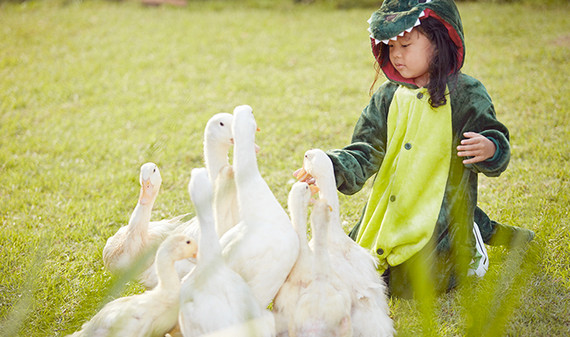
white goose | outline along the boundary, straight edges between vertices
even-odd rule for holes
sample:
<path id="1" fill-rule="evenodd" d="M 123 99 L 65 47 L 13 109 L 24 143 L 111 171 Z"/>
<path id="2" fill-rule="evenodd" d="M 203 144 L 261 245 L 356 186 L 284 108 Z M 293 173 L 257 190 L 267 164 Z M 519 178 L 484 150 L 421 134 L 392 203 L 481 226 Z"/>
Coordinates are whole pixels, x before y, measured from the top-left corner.
<path id="1" fill-rule="evenodd" d="M 288 336 L 289 322 L 293 316 L 301 290 L 307 286 L 311 279 L 312 261 L 312 254 L 308 246 L 307 233 L 307 224 L 308 208 L 312 193 L 317 191 L 311 190 L 308 184 L 304 182 L 297 182 L 293 184 L 288 197 L 288 207 L 292 224 L 297 234 L 299 241 L 299 255 L 285 282 L 281 287 L 274 300 L 273 305 L 273 310 L 277 332 L 277 336 L 283 337 Z"/>
<path id="2" fill-rule="evenodd" d="M 333 272 L 329 252 L 327 238 L 331 209 L 324 199 L 319 199 L 314 206 L 311 216 L 311 225 L 313 237 L 313 250 L 312 273 L 310 273 L 310 282 L 305 288 L 301 289 L 299 297 L 294 310 L 294 317 L 289 323 L 289 336 L 296 337 L 326 336 L 331 337 L 353 337 L 353 331 L 351 325 L 351 302 L 350 287 L 342 282 Z"/>
<path id="3" fill-rule="evenodd" d="M 331 160 L 322 150 L 314 149 L 306 152 L 304 157 L 303 168 L 299 174 L 302 181 L 307 174 L 313 177 L 319 189 L 320 197 L 327 200 L 332 209 L 328 238 L 333 269 L 341 280 L 351 287 L 352 305 L 351 318 L 354 336 L 359 337 L 391 336 L 394 334 L 393 323 L 389 315 L 389 309 L 386 296 L 386 286 L 377 271 L 377 258 L 372 255 L 349 238 L 343 230 L 339 213 L 339 205 L 333 166 Z"/>
<path id="4" fill-rule="evenodd" d="M 229 165 L 228 154 L 234 142 L 231 127 L 233 119 L 232 114 L 226 113 L 217 113 L 209 119 L 204 130 L 203 143 L 203 153 L 205 164 L 211 184 L 216 185 L 220 171 L 224 168 L 225 172 L 232 169 Z M 223 192 L 224 196 L 226 202 L 221 203 L 215 208 L 216 216 L 219 212 L 220 221 L 228 228 L 236 224 L 240 218 L 237 212 L 237 205 L 235 188 L 231 188 L 233 176 L 228 177 L 227 172 L 220 179 L 225 188 Z M 199 237 L 200 227 L 195 216 L 185 226 L 183 233 Z M 222 236 L 219 232 L 217 236 Z"/>
<path id="5" fill-rule="evenodd" d="M 150 254 L 150 249 L 154 246 L 155 249 L 164 239 L 164 233 L 150 225 L 151 212 L 162 182 L 161 176 L 157 166 L 153 163 L 146 163 L 141 166 L 139 182 L 141 186 L 139 199 L 132 213 L 127 225 L 122 227 L 112 236 L 107 241 L 103 251 L 103 260 L 106 268 L 113 273 L 126 272 L 129 268 L 133 268 L 138 261 L 145 268 L 152 264 L 154 254 Z M 145 259 L 145 254 L 148 255 Z"/>
<path id="6" fill-rule="evenodd" d="M 195 240 L 183 235 L 174 235 L 167 238 L 159 247 L 156 254 L 156 267 L 159 280 L 158 285 L 153 289 L 140 294 L 117 299 L 107 304 L 89 321 L 84 324 L 81 330 L 70 336 L 76 337 L 83 336 L 94 336 L 98 337 L 109 336 L 163 336 L 176 325 L 179 307 L 180 285 L 180 280 L 174 267 L 174 261 L 190 257 L 196 254 L 197 246 Z"/>
<path id="7" fill-rule="evenodd" d="M 299 248 L 299 241 L 288 216 L 260 174 L 257 163 L 255 144 L 255 134 L 257 127 L 251 108 L 247 105 L 235 107 L 232 129 L 235 141 L 233 163 L 238 199 L 240 222 L 225 233 L 220 240 L 223 255 L 229 267 L 238 272 L 250 286 L 260 305 L 265 308 L 273 299 L 289 273 L 298 256 Z"/>
<path id="8" fill-rule="evenodd" d="M 171 233 L 184 224 L 183 219 L 188 215 L 186 214 L 168 220 L 150 221 L 152 208 L 158 194 L 162 181 L 159 169 L 155 163 L 146 163 L 141 166 L 139 182 L 141 186 L 141 190 L 138 202 L 133 211 L 127 225 L 122 227 L 112 236 L 108 239 L 103 250 L 103 260 L 106 267 L 109 271 L 116 274 L 132 271 L 136 272 L 141 271 L 137 276 L 140 282 L 148 289 L 154 288 L 159 281 L 153 264 L 155 251 L 160 243 Z M 195 265 L 188 259 L 176 260 L 175 267 L 181 278 Z"/>
<path id="9" fill-rule="evenodd" d="M 216 331 L 247 322 L 248 320 L 266 317 L 264 327 L 256 326 L 261 329 L 257 331 L 256 336 L 273 336 L 275 328 L 273 318 L 270 313 L 260 307 L 249 287 L 239 274 L 227 267 L 221 254 L 221 247 L 215 230 L 212 206 L 213 193 L 211 184 L 206 169 L 193 169 L 189 185 L 189 191 L 191 199 L 195 206 L 201 234 L 197 266 L 183 279 L 180 300 L 181 304 L 179 316 L 180 330 L 184 336 L 198 336 Z"/>

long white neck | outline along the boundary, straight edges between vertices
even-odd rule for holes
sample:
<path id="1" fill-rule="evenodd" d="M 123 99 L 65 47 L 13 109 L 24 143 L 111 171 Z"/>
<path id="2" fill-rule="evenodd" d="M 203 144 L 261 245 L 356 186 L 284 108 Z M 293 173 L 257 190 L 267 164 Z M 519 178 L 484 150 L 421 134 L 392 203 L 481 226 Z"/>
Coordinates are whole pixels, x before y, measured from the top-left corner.
<path id="1" fill-rule="evenodd" d="M 290 209 L 292 224 L 297 234 L 299 239 L 299 243 L 300 251 L 299 256 L 306 256 L 309 254 L 309 250 L 306 231 L 307 229 L 307 220 L 308 210 L 307 205 L 302 205 L 298 201 L 297 205 L 291 205 Z"/>
<path id="2" fill-rule="evenodd" d="M 197 209 L 197 215 L 200 227 L 200 248 L 198 251 L 198 262 L 200 266 L 206 265 L 211 261 L 215 259 L 221 259 L 221 248 L 218 236 L 215 230 L 214 218 L 211 203 L 205 203 Z"/>
<path id="3" fill-rule="evenodd" d="M 140 235 L 146 239 L 148 231 L 148 226 L 151 218 L 151 214 L 154 202 L 154 200 L 152 200 L 144 204 L 139 201 L 135 207 L 132 213 L 127 226 L 127 231 L 128 235 Z"/>
<path id="4" fill-rule="evenodd" d="M 329 271 L 330 259 L 328 250 L 327 239 L 328 233 L 327 228 L 328 224 L 325 222 L 321 222 L 315 223 L 313 220 L 312 224 L 313 232 L 313 247 L 314 259 L 313 272 L 315 277 L 321 279 L 326 279 Z"/>
<path id="5" fill-rule="evenodd" d="M 323 174 L 315 176 L 317 186 L 319 187 L 319 197 L 326 200 L 332 209 L 330 216 L 330 222 L 333 224 L 340 224 L 339 205 L 339 201 L 336 186 L 336 182 L 333 174 Z M 341 226 L 332 226 L 331 231 L 339 229 L 343 230 Z"/>
<path id="6" fill-rule="evenodd" d="M 158 281 L 156 288 L 160 291 L 164 291 L 166 293 L 175 295 L 177 298 L 180 291 L 180 280 L 177 272 L 174 265 L 175 261 L 169 255 L 167 250 L 159 249 L 156 256 L 155 265 Z"/>
<path id="7" fill-rule="evenodd" d="M 234 135 L 235 144 L 234 147 L 233 164 L 235 172 L 236 181 L 243 181 L 249 177 L 260 176 L 259 172 L 255 150 L 255 135 L 242 132 Z"/>
<path id="8" fill-rule="evenodd" d="M 228 157 L 229 146 L 226 144 L 221 144 L 214 141 L 205 140 L 203 149 L 204 153 L 205 165 L 208 171 L 208 175 L 212 183 L 214 182 L 219 172 L 222 167 L 229 164 Z"/>

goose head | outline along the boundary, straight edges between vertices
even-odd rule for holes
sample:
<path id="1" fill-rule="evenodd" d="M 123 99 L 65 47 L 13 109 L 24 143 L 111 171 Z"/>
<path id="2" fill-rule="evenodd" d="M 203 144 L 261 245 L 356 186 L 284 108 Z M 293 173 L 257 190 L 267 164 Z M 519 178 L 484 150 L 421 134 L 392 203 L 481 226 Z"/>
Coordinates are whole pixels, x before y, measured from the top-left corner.
<path id="1" fill-rule="evenodd" d="M 240 138 L 245 137 L 255 138 L 255 133 L 258 129 L 253 113 L 253 109 L 248 105 L 241 105 L 234 108 L 233 114 L 234 118 L 232 126 L 232 130 L 234 137 Z"/>
<path id="2" fill-rule="evenodd" d="M 193 238 L 186 235 L 180 234 L 175 234 L 166 238 L 159 248 L 158 254 L 163 254 L 171 257 L 172 261 L 176 261 L 192 257 L 196 257 L 198 249 L 197 241 Z"/>
<path id="3" fill-rule="evenodd" d="M 308 183 L 300 181 L 296 181 L 293 185 L 289 193 L 288 198 L 288 207 L 291 211 L 299 209 L 305 209 L 311 202 L 311 197 L 318 192 L 318 188 L 314 185 L 309 185 Z"/>
<path id="4" fill-rule="evenodd" d="M 309 176 L 314 177 L 317 181 L 322 179 L 327 178 L 334 173 L 332 162 L 328 156 L 325 152 L 319 149 L 312 149 L 305 152 L 302 169 L 296 173 L 297 178 L 302 181 L 306 181 Z M 309 184 L 313 182 L 309 180 Z"/>
<path id="5" fill-rule="evenodd" d="M 140 171 L 140 175 L 139 182 L 141 186 L 141 194 L 140 192 L 139 202 L 144 205 L 154 202 L 160 188 L 162 181 L 161 175 L 159 170 L 156 164 L 150 162 L 142 165 Z"/>
<path id="6" fill-rule="evenodd" d="M 231 127 L 233 119 L 233 115 L 228 113 L 218 113 L 211 117 L 208 121 L 205 128 L 204 135 L 204 143 L 207 144 L 218 145 L 227 149 L 233 145 L 233 137 Z"/>
<path id="7" fill-rule="evenodd" d="M 191 176 L 190 181 L 188 187 L 189 194 L 191 199 L 197 210 L 206 209 L 211 206 L 213 195 L 213 189 L 212 184 L 208 176 L 208 171 L 204 168 L 194 168 L 191 172 Z"/>
<path id="8" fill-rule="evenodd" d="M 318 188 L 314 185 L 310 185 L 305 182 L 298 181 L 293 184 L 288 196 L 288 208 L 293 226 L 299 235 L 305 235 L 308 210 L 308 206 L 311 202 L 312 195 L 318 192 Z"/>
<path id="9" fill-rule="evenodd" d="M 288 206 L 290 210 L 297 209 L 301 209 L 302 206 L 307 207 L 309 204 L 311 195 L 311 191 L 309 185 L 304 182 L 299 181 L 294 183 L 289 193 L 288 198 Z"/>

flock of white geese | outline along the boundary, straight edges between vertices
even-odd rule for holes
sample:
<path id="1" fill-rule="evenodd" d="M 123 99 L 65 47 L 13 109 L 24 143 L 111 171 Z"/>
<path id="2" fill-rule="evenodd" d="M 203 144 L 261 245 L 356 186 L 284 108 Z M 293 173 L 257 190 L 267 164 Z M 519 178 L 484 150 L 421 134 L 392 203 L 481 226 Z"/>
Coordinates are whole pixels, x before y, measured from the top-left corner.
<path id="1" fill-rule="evenodd" d="M 339 205 L 332 163 L 323 151 L 316 149 L 305 152 L 302 171 L 290 190 L 288 201 L 289 216 L 280 204 L 260 174 L 257 163 L 255 137 L 257 127 L 251 106 L 243 105 L 235 108 L 233 114 L 221 113 L 214 115 L 207 123 L 204 134 L 204 150 L 205 168 L 192 169 L 188 190 L 197 215 L 187 222 L 183 216 L 168 220 L 151 221 L 151 212 L 162 182 L 158 167 L 153 162 L 142 165 L 140 175 L 140 197 L 127 225 L 120 228 L 115 235 L 108 239 L 103 251 L 104 264 L 111 273 L 121 273 L 136 265 L 143 266 L 139 279 L 148 290 L 140 294 L 119 298 L 107 304 L 73 336 L 211 336 L 252 337 L 263 336 L 332 337 L 336 336 L 375 337 L 393 336 L 394 331 L 386 296 L 386 287 L 377 272 L 375 258 L 345 235 L 340 221 Z M 312 207 L 310 222 L 312 239 L 307 241 L 308 208 Z M 229 163 L 229 150 L 233 145 L 233 161 Z M 312 206 L 312 197 L 318 190 L 318 197 Z"/>

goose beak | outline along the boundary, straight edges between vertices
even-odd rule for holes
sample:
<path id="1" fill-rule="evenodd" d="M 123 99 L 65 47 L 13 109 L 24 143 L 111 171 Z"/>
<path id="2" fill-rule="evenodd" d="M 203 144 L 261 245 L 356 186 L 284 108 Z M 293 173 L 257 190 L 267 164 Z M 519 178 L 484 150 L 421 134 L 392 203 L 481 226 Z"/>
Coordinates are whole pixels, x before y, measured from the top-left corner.
<path id="1" fill-rule="evenodd" d="M 320 190 L 317 185 L 312 184 L 314 185 L 309 185 L 309 187 L 311 191 L 311 195 L 313 195 L 317 194 Z"/>
<path id="2" fill-rule="evenodd" d="M 256 129 L 257 132 L 261 131 L 261 130 L 258 126 Z"/>
<path id="3" fill-rule="evenodd" d="M 152 199 L 151 192 L 153 185 L 150 180 L 151 179 L 145 179 L 140 181 L 142 182 L 142 183 L 139 201 L 143 205 L 147 203 Z"/>
<path id="4" fill-rule="evenodd" d="M 304 168 L 300 168 L 293 173 L 294 176 L 297 180 L 305 182 L 309 179 L 310 175 L 309 174 Z"/>

